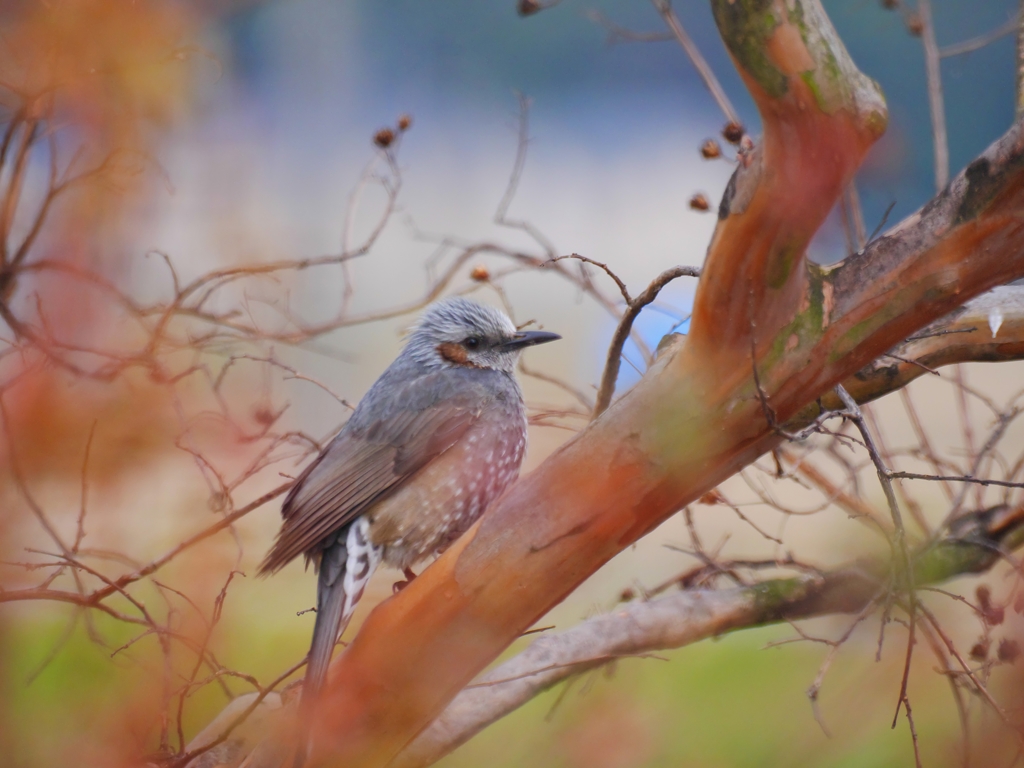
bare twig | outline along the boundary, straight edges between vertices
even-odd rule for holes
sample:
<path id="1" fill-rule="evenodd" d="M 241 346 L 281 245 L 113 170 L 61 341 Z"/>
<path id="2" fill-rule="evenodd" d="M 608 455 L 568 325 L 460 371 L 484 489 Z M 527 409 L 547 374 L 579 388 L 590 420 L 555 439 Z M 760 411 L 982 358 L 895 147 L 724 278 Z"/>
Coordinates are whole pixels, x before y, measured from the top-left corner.
<path id="1" fill-rule="evenodd" d="M 663 272 L 654 279 L 643 292 L 634 299 L 630 297 L 625 285 L 615 277 L 628 305 L 612 337 L 607 354 L 606 361 L 593 412 L 595 418 L 606 410 L 611 401 L 618 377 L 623 347 L 632 330 L 633 323 L 644 307 L 654 301 L 660 291 L 670 282 L 676 278 L 686 276 L 699 278 L 701 269 L 694 267 L 674 267 Z"/>
<path id="2" fill-rule="evenodd" d="M 989 45 L 999 39 L 1018 31 L 1020 18 L 1019 13 L 998 27 L 988 32 L 957 43 L 942 47 L 939 52 L 940 57 L 944 58 L 957 56 L 976 51 Z"/>
<path id="3" fill-rule="evenodd" d="M 918 0 L 917 6 L 922 26 L 921 36 L 924 49 L 930 111 L 932 125 L 936 192 L 940 192 L 947 184 L 949 179 L 949 164 L 948 143 L 943 98 L 943 90 L 941 78 L 941 59 L 936 40 L 931 8 L 931 0 Z"/>
<path id="4" fill-rule="evenodd" d="M 676 39 L 684 50 L 721 111 L 728 121 L 737 124 L 741 122 L 737 113 L 710 66 L 685 30 L 672 8 L 669 0 L 651 0 Z"/>

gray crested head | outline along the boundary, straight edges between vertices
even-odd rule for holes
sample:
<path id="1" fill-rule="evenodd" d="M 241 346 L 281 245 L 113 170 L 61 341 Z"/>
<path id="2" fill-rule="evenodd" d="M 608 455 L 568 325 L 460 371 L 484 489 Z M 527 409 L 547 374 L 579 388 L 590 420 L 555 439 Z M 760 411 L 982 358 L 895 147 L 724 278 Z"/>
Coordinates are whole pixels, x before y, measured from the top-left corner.
<path id="1" fill-rule="evenodd" d="M 402 354 L 429 368 L 473 368 L 497 370 L 512 373 L 520 353 L 524 348 L 560 338 L 557 334 L 538 331 L 519 331 L 505 313 L 463 297 L 452 297 L 429 306 L 412 329 Z"/>

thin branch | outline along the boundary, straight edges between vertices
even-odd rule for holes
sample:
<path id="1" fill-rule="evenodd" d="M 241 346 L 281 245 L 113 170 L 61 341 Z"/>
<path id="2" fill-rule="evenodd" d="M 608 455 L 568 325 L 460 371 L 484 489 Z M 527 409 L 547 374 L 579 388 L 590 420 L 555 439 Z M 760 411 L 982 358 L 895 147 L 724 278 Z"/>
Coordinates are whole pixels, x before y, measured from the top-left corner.
<path id="1" fill-rule="evenodd" d="M 494 216 L 494 221 L 499 225 L 521 230 L 526 233 L 538 243 L 550 259 L 558 252 L 553 244 L 536 226 L 525 220 L 508 219 L 508 211 L 516 195 L 525 166 L 529 141 L 529 118 L 530 100 L 523 94 L 517 93 L 519 104 L 519 118 L 517 152 L 510 177 L 504 193 Z"/>
<path id="2" fill-rule="evenodd" d="M 710 66 L 683 27 L 679 19 L 672 9 L 670 0 L 652 0 L 654 6 L 692 62 L 702 80 L 725 117 L 731 123 L 740 124 L 739 116 L 718 80 Z"/>
<path id="3" fill-rule="evenodd" d="M 984 478 L 979 478 L 968 475 L 937 475 L 925 474 L 902 471 L 891 471 L 888 476 L 893 479 L 910 479 L 949 482 L 957 482 L 975 484 L 985 486 L 993 486 L 1009 488 L 1024 488 L 1024 482 L 1015 482 Z"/>
<path id="4" fill-rule="evenodd" d="M 892 545 L 901 570 L 910 608 L 909 613 L 909 628 L 904 667 L 893 725 L 895 727 L 901 706 L 907 702 L 907 692 L 913 649 L 915 643 L 916 617 L 918 603 L 915 590 L 914 574 L 901 513 L 891 481 L 891 471 L 884 464 L 873 436 L 867 426 L 858 404 L 840 384 L 836 389 L 837 393 L 847 409 L 845 416 L 853 421 L 861 435 L 875 469 L 889 507 L 894 527 L 894 533 Z"/>
<path id="5" fill-rule="evenodd" d="M 769 581 L 749 587 L 721 590 L 689 589 L 652 601 L 634 602 L 610 614 L 593 618 L 563 633 L 539 639 L 526 650 L 482 676 L 476 685 L 504 679 L 506 683 L 462 691 L 433 724 L 394 761 L 393 768 L 419 768 L 433 763 L 485 727 L 553 685 L 597 665 L 591 660 L 599 656 L 640 655 L 685 645 L 740 628 L 831 613 L 865 614 L 888 580 L 888 568 L 858 566 L 825 574 Z M 944 580 L 956 576 L 947 570 L 940 575 L 929 564 L 947 556 L 928 547 L 914 558 L 916 570 Z M 973 573 L 984 562 L 990 566 L 995 560 L 984 546 L 971 550 L 981 560 L 974 562 L 970 554 L 962 563 Z M 1016 547 L 1024 543 L 1024 518 L 1017 520 L 1017 533 L 996 533 L 1000 541 L 1012 541 Z"/>
<path id="6" fill-rule="evenodd" d="M 833 614 L 857 614 L 865 617 L 889 587 L 894 569 L 892 561 L 862 562 L 830 572 L 807 574 L 721 590 L 687 588 L 657 599 L 636 601 L 616 608 L 614 612 L 592 618 L 567 631 L 538 638 L 526 650 L 494 668 L 465 688 L 439 717 L 394 760 L 392 768 L 418 768 L 432 764 L 490 724 L 560 682 L 613 661 L 628 657 L 647 657 L 659 651 L 681 647 L 728 632 L 772 623 Z M 920 583 L 934 583 L 986 570 L 999 560 L 992 549 L 1024 547 L 1024 514 L 1015 516 L 1009 524 L 995 523 L 983 512 L 977 516 L 974 536 L 970 539 L 951 537 L 917 551 L 912 558 Z M 239 741 L 219 759 L 239 761 L 256 749 L 269 748 L 261 731 Z M 203 739 L 212 738 L 216 730 L 212 724 L 204 733 Z M 227 709 L 215 722 L 226 720 Z M 752 568 L 768 563 L 748 563 Z"/>
<path id="7" fill-rule="evenodd" d="M 674 40 L 675 36 L 671 33 L 650 33 L 638 32 L 619 25 L 600 11 L 591 8 L 585 14 L 587 18 L 607 31 L 607 44 L 612 45 L 620 41 L 641 42 L 661 42 Z"/>
<path id="8" fill-rule="evenodd" d="M 931 0 L 918 0 L 918 11 L 922 24 L 921 36 L 924 49 L 927 80 L 927 87 L 932 126 L 936 192 L 941 192 L 946 186 L 949 180 L 949 155 L 941 76 L 941 59 L 936 40 L 931 8 Z"/>
<path id="9" fill-rule="evenodd" d="M 972 52 L 983 48 L 1000 39 L 1017 31 L 1019 26 L 1020 15 L 1018 14 L 998 27 L 988 32 L 957 43 L 942 47 L 939 51 L 940 58 L 952 57 Z"/>
<path id="10" fill-rule="evenodd" d="M 700 268 L 679 266 L 666 270 L 656 277 L 641 294 L 631 300 L 624 284 L 616 279 L 627 302 L 627 307 L 612 337 L 607 353 L 605 366 L 594 407 L 593 416 L 595 418 L 605 411 L 610 404 L 618 378 L 621 362 L 623 347 L 632 330 L 633 324 L 643 308 L 655 300 L 661 290 L 671 281 L 684 276 L 699 278 Z"/>

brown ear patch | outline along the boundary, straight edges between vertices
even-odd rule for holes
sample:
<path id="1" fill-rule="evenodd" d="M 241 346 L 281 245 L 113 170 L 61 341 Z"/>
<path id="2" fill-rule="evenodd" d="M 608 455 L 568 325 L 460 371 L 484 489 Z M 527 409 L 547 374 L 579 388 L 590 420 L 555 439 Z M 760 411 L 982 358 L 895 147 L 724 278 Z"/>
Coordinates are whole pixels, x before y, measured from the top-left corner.
<path id="1" fill-rule="evenodd" d="M 467 352 L 462 345 L 454 342 L 446 342 L 437 346 L 437 350 L 441 357 L 452 363 L 460 365 L 475 367 L 473 363 L 469 362 Z"/>

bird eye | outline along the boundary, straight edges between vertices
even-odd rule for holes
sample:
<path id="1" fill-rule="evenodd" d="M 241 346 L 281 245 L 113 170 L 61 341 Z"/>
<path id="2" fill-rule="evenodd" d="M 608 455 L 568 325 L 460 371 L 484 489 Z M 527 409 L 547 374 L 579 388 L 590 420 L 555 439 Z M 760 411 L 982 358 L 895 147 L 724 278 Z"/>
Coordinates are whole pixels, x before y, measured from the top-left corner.
<path id="1" fill-rule="evenodd" d="M 463 346 L 467 349 L 472 350 L 478 348 L 480 344 L 480 339 L 476 337 L 467 337 L 463 342 Z"/>

